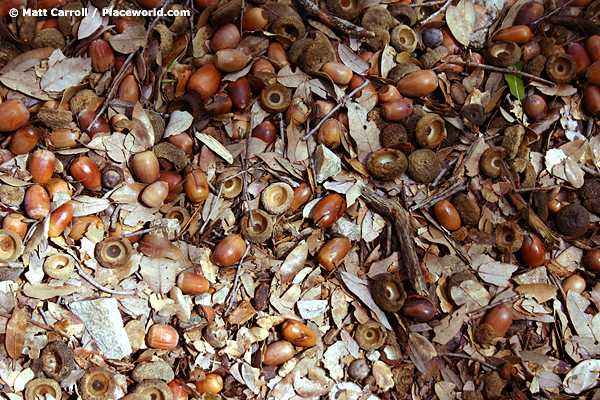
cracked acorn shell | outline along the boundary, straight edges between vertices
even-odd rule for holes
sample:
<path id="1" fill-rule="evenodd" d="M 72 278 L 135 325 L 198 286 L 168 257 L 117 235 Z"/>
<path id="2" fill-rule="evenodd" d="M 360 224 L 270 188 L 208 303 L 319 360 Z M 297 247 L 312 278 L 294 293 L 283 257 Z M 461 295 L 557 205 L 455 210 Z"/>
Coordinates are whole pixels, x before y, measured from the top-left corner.
<path id="1" fill-rule="evenodd" d="M 95 247 L 94 254 L 96 261 L 106 268 L 119 268 L 125 266 L 129 261 L 132 255 L 133 250 L 130 242 L 127 238 L 109 237 L 100 242 L 97 243 Z"/>
<path id="2" fill-rule="evenodd" d="M 502 253 L 509 254 L 517 252 L 521 247 L 523 243 L 523 232 L 520 226 L 514 221 L 505 222 L 497 226 L 494 233 L 496 246 Z"/>
<path id="3" fill-rule="evenodd" d="M 502 41 L 491 45 L 487 51 L 486 57 L 489 63 L 495 66 L 500 67 L 507 67 L 513 65 L 520 60 L 522 53 L 521 49 L 517 43 L 510 41 Z"/>
<path id="4" fill-rule="evenodd" d="M 367 167 L 370 173 L 376 178 L 382 180 L 394 180 L 407 170 L 408 166 L 408 162 L 406 157 L 400 150 L 385 148 L 376 151 L 372 153 L 367 162 Z"/>
<path id="5" fill-rule="evenodd" d="M 11 262 L 16 260 L 22 255 L 24 247 L 20 236 L 16 233 L 11 230 L 5 229 L 0 229 L 0 262 Z"/>
<path id="6" fill-rule="evenodd" d="M 252 211 L 252 216 L 255 224 L 251 227 L 251 221 L 249 213 L 245 214 L 242 218 L 240 224 L 242 236 L 252 243 L 261 243 L 266 241 L 271 238 L 273 231 L 273 221 L 270 215 L 263 211 L 258 209 Z"/>
<path id="7" fill-rule="evenodd" d="M 438 115 L 433 113 L 429 113 L 424 115 L 417 124 L 416 131 L 416 139 L 418 145 L 424 148 L 433 149 L 439 146 L 446 137 L 445 121 Z"/>
<path id="8" fill-rule="evenodd" d="M 292 203 L 294 196 L 293 188 L 285 182 L 279 182 L 269 186 L 262 191 L 261 196 L 261 202 L 266 210 L 272 214 L 279 214 L 283 213 L 289 209 Z"/>
<path id="9" fill-rule="evenodd" d="M 74 352 L 67 344 L 61 340 L 57 340 L 49 343 L 44 348 L 40 357 L 42 362 L 44 373 L 57 381 L 61 381 L 67 377 L 75 369 Z"/>
<path id="10" fill-rule="evenodd" d="M 37 378 L 29 381 L 25 386 L 25 400 L 35 400 L 39 398 L 46 398 L 45 394 L 48 394 L 56 400 L 61 400 L 62 396 L 62 392 L 59 383 L 52 379 L 46 378 Z M 83 398 L 86 400 L 91 400 L 87 399 Z"/>
<path id="11" fill-rule="evenodd" d="M 423 183 L 429 183 L 434 181 L 437 176 L 441 171 L 441 162 L 436 153 L 429 149 L 420 149 L 411 153 L 408 158 L 408 165 L 407 174 L 414 180 Z"/>

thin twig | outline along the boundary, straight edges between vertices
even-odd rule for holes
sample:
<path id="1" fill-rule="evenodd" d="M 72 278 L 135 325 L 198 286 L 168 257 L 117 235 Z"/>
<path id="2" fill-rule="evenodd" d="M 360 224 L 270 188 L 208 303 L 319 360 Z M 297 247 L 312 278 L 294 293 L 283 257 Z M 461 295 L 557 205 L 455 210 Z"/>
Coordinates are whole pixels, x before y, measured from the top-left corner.
<path id="1" fill-rule="evenodd" d="M 526 192 L 539 191 L 543 191 L 550 190 L 555 188 L 559 188 L 562 186 L 558 185 L 553 185 L 549 186 L 539 187 L 523 188 L 519 188 L 515 190 L 518 192 Z"/>
<path id="2" fill-rule="evenodd" d="M 306 140 L 316 132 L 317 132 L 323 123 L 327 120 L 337 111 L 352 97 L 361 90 L 370 84 L 370 80 L 366 79 L 361 86 L 358 87 L 343 98 L 341 100 L 336 106 L 331 109 L 329 113 L 324 116 L 315 127 L 308 132 L 301 140 Z"/>
<path id="3" fill-rule="evenodd" d="M 576 0 L 569 0 L 568 2 L 557 8 L 551 12 L 541 17 L 529 25 L 534 25 L 547 18 L 552 16 L 575 1 Z"/>
<path id="4" fill-rule="evenodd" d="M 493 370 L 498 370 L 498 367 L 495 366 L 484 361 L 482 361 L 474 357 L 465 354 L 449 353 L 438 353 L 438 356 L 447 357 L 452 357 L 465 359 L 472 360 L 478 362 L 482 365 Z"/>
<path id="5" fill-rule="evenodd" d="M 439 201 L 449 197 L 467 188 L 467 186 L 463 181 L 458 181 L 446 189 L 437 193 L 436 194 L 414 204 L 409 208 L 411 212 Z"/>
<path id="6" fill-rule="evenodd" d="M 110 228 L 109 228 L 111 232 L 116 230 L 116 225 L 119 214 L 122 207 L 122 204 L 120 204 L 116 206 L 111 216 L 110 221 Z"/>
<path id="7" fill-rule="evenodd" d="M 52 331 L 68 339 L 71 337 L 58 329 L 52 326 L 33 320 L 30 319 L 26 317 L 27 319 L 27 323 L 28 323 L 43 329 Z M 0 312 L 0 317 L 9 318 L 9 320 L 12 316 L 12 314 L 10 313 Z"/>
<path id="8" fill-rule="evenodd" d="M 469 312 L 469 314 L 478 314 L 487 310 L 495 307 L 501 304 L 503 304 L 517 299 L 521 297 L 522 296 L 518 294 L 501 300 L 486 306 L 480 308 Z"/>
<path id="9" fill-rule="evenodd" d="M 227 308 L 225 310 L 225 315 L 227 315 L 232 306 L 235 301 L 236 295 L 238 289 L 239 281 L 239 277 L 241 270 L 242 264 L 246 257 L 248 253 L 251 246 L 249 242 L 245 240 L 246 245 L 246 249 L 242 257 L 238 263 L 237 267 L 233 285 L 232 286 L 232 290 L 228 293 L 229 300 Z"/>
<path id="10" fill-rule="evenodd" d="M 243 197 L 248 209 L 249 217 L 252 228 L 255 224 L 252 211 L 251 206 L 250 200 L 248 192 L 247 175 L 249 170 L 248 168 L 249 158 L 248 160 L 249 154 L 251 133 L 249 133 L 246 139 L 245 146 L 244 157 L 242 158 L 243 176 Z M 250 132 L 253 130 L 254 114 L 251 114 L 250 119 Z"/>
<path id="11" fill-rule="evenodd" d="M 168 227 L 168 223 L 164 222 L 149 228 L 144 229 L 129 233 L 123 234 L 115 237 L 121 238 L 125 238 L 139 235 L 147 233 L 152 232 L 159 229 Z"/>
<path id="12" fill-rule="evenodd" d="M 421 22 L 421 26 L 425 25 L 426 23 L 434 18 L 438 15 L 443 12 L 448 8 L 451 3 L 451 0 L 447 0 L 443 7 L 441 8 L 437 11 Z"/>
<path id="13" fill-rule="evenodd" d="M 364 37 L 375 37 L 375 34 L 371 31 L 356 25 L 346 20 L 334 16 L 323 10 L 315 3 L 310 0 L 296 0 L 306 11 L 310 15 L 318 19 L 325 24 L 332 28 L 340 31 L 349 35 L 354 35 Z"/>
<path id="14" fill-rule="evenodd" d="M 434 0 L 436 1 L 432 1 L 421 3 L 419 3 L 409 4 L 410 7 L 426 7 L 433 6 L 441 4 L 442 4 L 447 0 Z"/>
<path id="15" fill-rule="evenodd" d="M 531 74 L 521 71 L 498 67 L 482 64 L 471 62 L 465 62 L 456 60 L 452 63 L 464 66 L 474 68 L 481 68 L 495 72 L 506 73 L 514 75 L 518 75 L 533 80 L 543 83 L 550 86 L 555 86 L 555 83 Z"/>
<path id="16" fill-rule="evenodd" d="M 585 172 L 593 176 L 594 177 L 598 176 L 599 174 L 598 172 L 590 168 L 583 164 L 579 163 L 579 167 Z"/>
<path id="17" fill-rule="evenodd" d="M 81 266 L 79 261 L 75 253 L 70 248 L 65 251 L 72 256 L 74 260 L 74 264 L 80 276 L 89 283 L 101 291 L 107 293 L 114 295 L 131 296 L 136 294 L 136 291 L 119 291 L 107 288 L 94 281 L 90 276 L 86 274 Z"/>

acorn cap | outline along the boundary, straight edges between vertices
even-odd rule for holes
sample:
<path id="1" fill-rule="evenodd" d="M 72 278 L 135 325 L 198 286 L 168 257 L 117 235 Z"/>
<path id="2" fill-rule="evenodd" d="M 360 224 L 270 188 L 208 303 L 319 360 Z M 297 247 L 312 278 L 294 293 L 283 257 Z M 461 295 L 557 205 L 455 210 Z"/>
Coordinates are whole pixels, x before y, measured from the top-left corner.
<path id="1" fill-rule="evenodd" d="M 420 149 L 411 153 L 408 158 L 408 174 L 414 181 L 425 183 L 433 182 L 437 176 L 441 171 L 441 162 L 436 153 L 429 149 Z"/>
<path id="2" fill-rule="evenodd" d="M 483 126 L 487 117 L 486 118 L 485 109 L 482 105 L 473 103 L 464 106 L 461 110 L 461 118 L 466 120 L 476 126 Z"/>
<path id="3" fill-rule="evenodd" d="M 74 272 L 75 266 L 73 257 L 68 254 L 62 253 L 56 253 L 46 258 L 44 262 L 43 268 L 45 273 L 50 277 L 54 279 L 60 279 L 58 280 L 67 279 Z"/>
<path id="4" fill-rule="evenodd" d="M 19 207 L 23 203 L 26 190 L 25 191 L 25 187 L 12 186 L 8 185 L 2 185 L 0 188 L 0 200 L 4 205 L 9 206 Z"/>
<path id="5" fill-rule="evenodd" d="M 94 254 L 97 262 L 105 268 L 119 268 L 125 266 L 130 260 L 132 253 L 132 248 L 131 243 L 127 238 L 109 237 L 96 244 Z"/>
<path id="6" fill-rule="evenodd" d="M 545 69 L 549 79 L 558 84 L 562 84 L 567 83 L 574 79 L 577 73 L 577 63 L 572 55 L 564 53 L 556 53 L 549 56 L 546 62 Z"/>
<path id="7" fill-rule="evenodd" d="M 502 41 L 491 45 L 487 51 L 486 56 L 489 63 L 495 66 L 502 67 L 507 67 L 513 65 L 520 60 L 522 52 L 521 49 L 517 43 L 510 41 Z"/>
<path id="8" fill-rule="evenodd" d="M 419 14 L 416 8 L 406 4 L 394 4 L 387 7 L 388 12 L 398 21 L 403 24 L 410 26 L 416 25 L 419 20 Z"/>
<path id="9" fill-rule="evenodd" d="M 470 196 L 462 193 L 457 195 L 451 200 L 451 204 L 455 207 L 458 212 L 462 222 L 466 225 L 478 225 L 480 218 L 481 210 L 475 199 Z"/>
<path id="10" fill-rule="evenodd" d="M 171 219 L 175 219 L 179 222 L 179 227 L 182 228 L 186 225 L 190 218 L 190 214 L 189 213 L 185 208 L 177 206 L 174 206 L 176 207 L 172 207 L 165 215 L 165 218 Z"/>
<path id="11" fill-rule="evenodd" d="M 79 395 L 85 400 L 107 400 L 112 399 L 116 388 L 116 383 L 113 373 L 101 367 L 93 366 L 86 369 L 84 374 L 77 384 Z"/>
<path id="12" fill-rule="evenodd" d="M 523 160 L 525 162 L 525 167 L 522 173 L 519 174 L 520 181 L 519 184 L 519 188 L 529 188 L 534 187 L 537 180 L 537 174 L 534 167 L 530 160 Z M 522 160 L 522 159 L 514 159 L 513 163 L 518 160 Z"/>
<path id="13" fill-rule="evenodd" d="M 215 27 L 219 27 L 226 24 L 231 22 L 235 18 L 240 15 L 242 8 L 242 0 L 223 0 L 220 1 L 216 10 L 212 12 L 211 19 L 212 22 Z"/>
<path id="14" fill-rule="evenodd" d="M 252 218 L 255 224 L 251 227 L 251 220 L 248 212 L 242 218 L 240 224 L 243 237 L 252 243 L 261 243 L 271 238 L 273 230 L 273 221 L 270 215 L 263 211 L 257 209 L 252 211 Z"/>
<path id="15" fill-rule="evenodd" d="M 176 171 L 180 171 L 184 169 L 188 164 L 188 159 L 186 153 L 174 145 L 168 142 L 161 142 L 154 146 L 153 146 L 152 150 L 158 159 L 160 163 L 164 163 L 166 159 L 167 162 L 171 164 Z"/>
<path id="16" fill-rule="evenodd" d="M 82 89 L 73 96 L 69 102 L 71 113 L 74 115 L 78 115 L 82 111 L 90 106 L 96 105 L 99 100 L 99 97 L 93 90 L 89 89 Z M 96 107 L 91 107 L 92 111 Z"/>
<path id="17" fill-rule="evenodd" d="M 388 31 L 392 27 L 394 23 L 394 19 L 390 13 L 385 7 L 381 6 L 375 6 L 373 7 L 369 7 L 363 16 L 362 21 L 362 27 L 366 29 L 374 32 L 381 31 Z"/>
<path id="18" fill-rule="evenodd" d="M 262 108 L 267 112 L 276 113 L 280 113 L 285 111 L 289 106 L 291 101 L 291 97 L 286 87 L 281 84 L 277 83 L 275 84 L 267 85 L 261 92 L 260 99 Z"/>
<path id="19" fill-rule="evenodd" d="M 523 231 L 516 221 L 510 221 L 498 225 L 495 230 L 495 244 L 499 251 L 506 254 L 511 254 L 517 252 L 521 247 L 523 243 Z"/>
<path id="20" fill-rule="evenodd" d="M 400 150 L 384 148 L 376 151 L 371 154 L 367 162 L 367 167 L 372 175 L 376 178 L 382 180 L 393 180 L 399 177 L 403 173 L 405 172 L 408 166 L 408 162 L 405 155 Z"/>
<path id="21" fill-rule="evenodd" d="M 390 312 L 395 312 L 401 309 L 407 297 L 402 283 L 396 276 L 389 273 L 385 273 L 379 275 L 374 278 L 374 281 L 371 286 L 371 291 L 373 299 L 378 306 L 385 311 Z"/>
<path id="22" fill-rule="evenodd" d="M 493 178 L 497 178 L 499 175 L 501 170 L 502 162 L 506 155 L 507 150 L 503 147 L 498 146 L 494 146 L 485 150 L 480 159 L 480 167 L 482 172 L 487 176 Z"/>
<path id="23" fill-rule="evenodd" d="M 22 255 L 23 251 L 23 245 L 21 237 L 16 233 L 10 230 L 6 229 L 0 229 L 0 262 L 11 262 L 16 260 Z"/>
<path id="24" fill-rule="evenodd" d="M 137 393 L 149 395 L 152 400 L 173 400 L 173 394 L 171 390 L 167 384 L 163 380 L 155 379 L 147 379 L 137 384 L 132 393 Z"/>
<path id="25" fill-rule="evenodd" d="M 25 400 L 35 400 L 39 398 L 46 398 L 46 394 L 50 395 L 56 400 L 61 400 L 62 394 L 61 388 L 59 383 L 52 379 L 46 378 L 37 378 L 29 381 L 25 386 Z"/>
<path id="26" fill-rule="evenodd" d="M 279 18 L 273 22 L 270 29 L 272 32 L 278 35 L 278 40 L 286 42 L 285 44 L 291 44 L 304 37 L 305 33 L 305 29 L 304 25 L 302 21 L 298 16 L 292 15 L 286 15 Z"/>
<path id="27" fill-rule="evenodd" d="M 390 35 L 391 45 L 399 52 L 403 52 L 412 53 L 416 49 L 418 42 L 416 35 L 412 28 L 407 25 L 401 25 L 403 24 L 395 26 Z"/>
<path id="28" fill-rule="evenodd" d="M 7 41 L 2 41 L 0 44 L 0 68 L 2 68 L 10 61 L 18 56 L 21 52 L 15 45 Z"/>
<path id="29" fill-rule="evenodd" d="M 308 38 L 304 38 L 295 41 L 290 47 L 288 51 L 288 55 L 289 61 L 293 64 L 298 64 L 299 57 L 301 56 L 303 52 L 305 47 L 313 41 L 312 39 Z"/>
<path id="30" fill-rule="evenodd" d="M 44 348 L 40 356 L 44 372 L 48 376 L 57 381 L 61 381 L 67 377 L 68 377 L 75 367 L 74 356 L 74 352 L 66 343 L 61 340 L 57 340 L 47 344 Z"/>
<path id="31" fill-rule="evenodd" d="M 558 212 L 555 220 L 558 232 L 563 235 L 571 237 L 575 237 L 583 235 L 588 229 L 590 222 L 590 214 L 584 206 L 577 204 L 571 204 L 561 208 Z"/>
<path id="32" fill-rule="evenodd" d="M 330 12 L 336 16 L 343 19 L 347 20 L 351 20 L 357 17 L 362 12 L 364 7 L 363 0 L 327 0 L 327 7 Z"/>
<path id="33" fill-rule="evenodd" d="M 266 211 L 272 214 L 279 214 L 283 213 L 289 209 L 294 197 L 293 189 L 287 183 L 279 182 L 269 186 L 262 191 L 261 196 L 261 202 Z"/>
<path id="34" fill-rule="evenodd" d="M 424 54 L 420 59 L 420 61 L 424 69 L 430 69 L 434 67 L 436 63 L 441 61 L 448 55 L 448 51 L 446 47 L 442 45 L 440 45 Z"/>
<path id="35" fill-rule="evenodd" d="M 413 72 L 421 70 L 421 69 L 418 65 L 410 63 L 405 64 L 399 64 L 397 65 L 389 71 L 387 78 L 390 79 L 396 83 L 406 75 Z"/>
<path id="36" fill-rule="evenodd" d="M 216 185 L 217 190 L 224 184 L 221 192 L 226 199 L 232 199 L 238 196 L 241 192 L 243 188 L 243 180 L 242 175 L 235 176 L 240 172 L 235 170 L 231 169 L 225 171 L 221 174 L 217 180 Z M 234 178 L 227 179 L 231 177 Z"/>
<path id="37" fill-rule="evenodd" d="M 417 125 L 416 130 L 416 136 L 417 144 L 422 147 L 432 149 L 438 147 L 446 137 L 445 121 L 439 115 L 432 113 L 428 113 L 423 116 Z"/>
<path id="38" fill-rule="evenodd" d="M 600 182 L 596 179 L 589 179 L 583 186 L 579 192 L 579 195 L 581 199 L 582 205 L 591 212 L 596 214 L 600 214 Z"/>
<path id="39" fill-rule="evenodd" d="M 146 110 L 146 114 L 153 128 L 155 139 L 155 143 L 159 143 L 163 136 L 165 129 L 165 122 L 161 115 L 151 110 Z"/>
<path id="40" fill-rule="evenodd" d="M 413 104 L 413 110 L 412 114 L 405 118 L 400 121 L 406 130 L 409 134 L 415 132 L 418 122 L 426 113 L 422 105 L 417 104 Z"/>
<path id="41" fill-rule="evenodd" d="M 71 111 L 61 110 L 57 110 L 46 107 L 41 107 L 37 115 L 40 122 L 52 130 L 55 130 L 63 128 L 67 128 L 73 121 L 73 115 Z"/>
<path id="42" fill-rule="evenodd" d="M 505 128 L 503 140 L 501 145 L 507 150 L 506 157 L 507 160 L 511 160 L 515 158 L 517 154 L 522 141 L 525 134 L 525 128 L 520 125 L 515 125 Z"/>
<path id="43" fill-rule="evenodd" d="M 48 47 L 56 49 L 63 49 L 65 46 L 65 38 L 63 33 L 53 27 L 48 29 L 44 29 L 38 32 L 31 44 L 32 48 L 39 48 Z"/>
<path id="44" fill-rule="evenodd" d="M 298 66 L 303 69 L 307 73 L 314 73 L 320 71 L 322 65 L 328 62 L 336 61 L 336 58 L 330 43 L 326 43 L 320 40 L 314 40 L 305 45 L 300 55 L 298 56 L 297 61 Z"/>
<path id="45" fill-rule="evenodd" d="M 373 320 L 370 320 L 365 323 L 357 325 L 354 338 L 359 346 L 366 351 L 378 350 L 385 342 L 387 335 L 387 331 L 380 323 Z"/>

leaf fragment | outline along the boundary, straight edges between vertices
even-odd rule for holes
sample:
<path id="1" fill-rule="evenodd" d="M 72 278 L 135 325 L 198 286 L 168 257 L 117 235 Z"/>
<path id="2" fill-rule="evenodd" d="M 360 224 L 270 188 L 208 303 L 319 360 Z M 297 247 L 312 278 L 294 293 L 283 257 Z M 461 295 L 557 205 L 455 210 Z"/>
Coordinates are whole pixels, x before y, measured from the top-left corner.
<path id="1" fill-rule="evenodd" d="M 14 307 L 12 315 L 7 323 L 5 337 L 5 345 L 7 352 L 12 359 L 16 361 L 20 356 L 24 348 L 26 326 L 27 324 L 27 319 L 22 310 L 17 307 Z"/>

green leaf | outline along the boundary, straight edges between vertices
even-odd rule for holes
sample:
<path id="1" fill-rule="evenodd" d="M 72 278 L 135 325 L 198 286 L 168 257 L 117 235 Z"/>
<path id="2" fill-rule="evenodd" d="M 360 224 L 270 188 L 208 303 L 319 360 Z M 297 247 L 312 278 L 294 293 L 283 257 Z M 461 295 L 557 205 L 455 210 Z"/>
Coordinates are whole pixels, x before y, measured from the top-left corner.
<path id="1" fill-rule="evenodd" d="M 525 94 L 524 89 L 525 85 L 522 77 L 521 76 L 505 73 L 504 76 L 509 86 L 510 91 L 512 95 L 521 100 L 523 99 Z M 520 62 L 514 65 L 507 68 L 511 69 L 515 69 L 520 71 L 524 63 Z"/>

